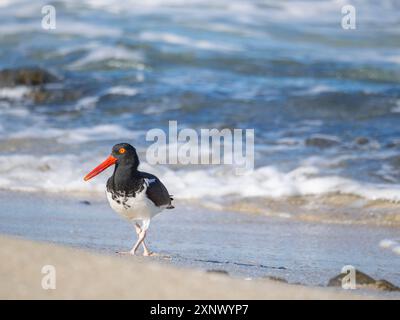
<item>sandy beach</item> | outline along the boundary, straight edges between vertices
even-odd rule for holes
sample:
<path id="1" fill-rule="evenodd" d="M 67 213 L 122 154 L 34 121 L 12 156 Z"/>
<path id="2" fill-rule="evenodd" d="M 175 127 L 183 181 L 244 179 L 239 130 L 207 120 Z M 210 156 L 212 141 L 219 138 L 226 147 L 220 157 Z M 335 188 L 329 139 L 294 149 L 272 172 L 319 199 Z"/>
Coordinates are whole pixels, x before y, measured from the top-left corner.
<path id="1" fill-rule="evenodd" d="M 372 298 L 374 295 L 359 295 L 332 289 L 313 288 L 297 285 L 290 285 L 268 280 L 259 280 L 249 281 L 231 278 L 225 275 L 208 273 L 195 270 L 187 270 L 153 262 L 139 257 L 122 258 L 97 255 L 79 250 L 53 245 L 33 242 L 5 237 L 0 237 L 0 258 L 2 262 L 0 274 L 0 299 L 7 299 L 341 299 Z M 43 276 L 41 270 L 44 265 L 51 265 L 55 267 L 56 273 L 56 289 L 43 290 L 41 283 Z"/>

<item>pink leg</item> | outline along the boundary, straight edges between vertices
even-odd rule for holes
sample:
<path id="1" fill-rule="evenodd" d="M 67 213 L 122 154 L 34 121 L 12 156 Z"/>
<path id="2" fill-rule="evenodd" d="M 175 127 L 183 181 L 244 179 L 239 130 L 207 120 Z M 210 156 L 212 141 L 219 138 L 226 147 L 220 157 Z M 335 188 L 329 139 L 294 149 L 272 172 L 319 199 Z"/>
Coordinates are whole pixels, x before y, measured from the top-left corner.
<path id="1" fill-rule="evenodd" d="M 152 253 L 148 248 L 145 242 L 144 237 L 145 239 L 145 233 L 142 242 L 143 247 L 144 251 L 143 254 L 144 256 L 148 256 L 152 255 Z M 135 227 L 137 235 L 140 237 L 142 230 L 138 223 L 135 223 Z"/>
<path id="2" fill-rule="evenodd" d="M 145 226 L 145 230 L 142 230 L 142 227 L 137 223 L 135 223 L 135 229 L 138 236 L 138 240 L 137 241 L 131 250 L 127 252 L 117 252 L 121 254 L 126 254 L 135 255 L 137 250 L 142 243 L 144 251 L 143 254 L 143 256 L 150 256 L 154 254 L 148 249 L 148 248 L 145 242 L 146 232 L 146 230 L 148 226 L 148 221 Z"/>

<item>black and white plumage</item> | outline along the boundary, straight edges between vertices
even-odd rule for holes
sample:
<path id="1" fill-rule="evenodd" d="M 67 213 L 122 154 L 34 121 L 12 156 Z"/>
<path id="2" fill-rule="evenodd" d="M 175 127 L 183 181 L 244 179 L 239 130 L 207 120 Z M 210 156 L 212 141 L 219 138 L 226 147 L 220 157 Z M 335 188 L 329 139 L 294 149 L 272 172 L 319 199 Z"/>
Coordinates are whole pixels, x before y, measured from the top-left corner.
<path id="1" fill-rule="evenodd" d="M 105 161 L 90 172 L 84 179 L 89 180 L 111 165 L 115 165 L 114 172 L 107 182 L 106 193 L 111 208 L 123 217 L 134 223 L 138 236 L 138 240 L 132 249 L 129 253 L 134 255 L 141 243 L 144 249 L 144 255 L 151 255 L 144 241 L 151 219 L 157 214 L 166 209 L 172 209 L 172 198 L 169 194 L 166 188 L 156 176 L 138 170 L 139 162 L 138 156 L 135 148 L 129 144 L 125 143 L 121 143 L 114 146 L 110 155 Z"/>

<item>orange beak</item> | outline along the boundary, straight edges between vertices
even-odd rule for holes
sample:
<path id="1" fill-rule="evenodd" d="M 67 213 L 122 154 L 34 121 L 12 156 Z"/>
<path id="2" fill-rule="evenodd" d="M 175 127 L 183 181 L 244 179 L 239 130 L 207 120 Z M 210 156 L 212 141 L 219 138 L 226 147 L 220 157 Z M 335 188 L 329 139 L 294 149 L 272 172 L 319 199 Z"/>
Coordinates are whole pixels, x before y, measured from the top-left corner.
<path id="1" fill-rule="evenodd" d="M 117 162 L 117 158 L 116 158 L 111 155 L 108 158 L 95 168 L 84 177 L 84 181 L 86 181 L 96 176 L 103 171 L 109 167 Z"/>

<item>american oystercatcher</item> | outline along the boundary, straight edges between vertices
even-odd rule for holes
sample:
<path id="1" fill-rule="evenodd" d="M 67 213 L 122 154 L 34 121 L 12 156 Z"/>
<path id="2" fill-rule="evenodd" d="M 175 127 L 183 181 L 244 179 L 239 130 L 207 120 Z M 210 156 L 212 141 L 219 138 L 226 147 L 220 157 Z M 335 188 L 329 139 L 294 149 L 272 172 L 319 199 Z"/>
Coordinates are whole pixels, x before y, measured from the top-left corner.
<path id="1" fill-rule="evenodd" d="M 135 148 L 127 143 L 121 143 L 113 146 L 111 154 L 108 158 L 86 175 L 83 179 L 86 181 L 94 177 L 110 166 L 115 164 L 114 173 L 107 181 L 106 190 L 107 198 L 112 209 L 125 218 L 133 222 L 138 236 L 138 240 L 129 252 L 122 252 L 134 255 L 142 243 L 144 251 L 143 255 L 148 256 L 152 254 L 145 243 L 146 232 L 153 217 L 164 209 L 173 209 L 171 202 L 173 200 L 166 188 L 156 176 L 138 170 L 139 163 L 139 159 Z"/>

